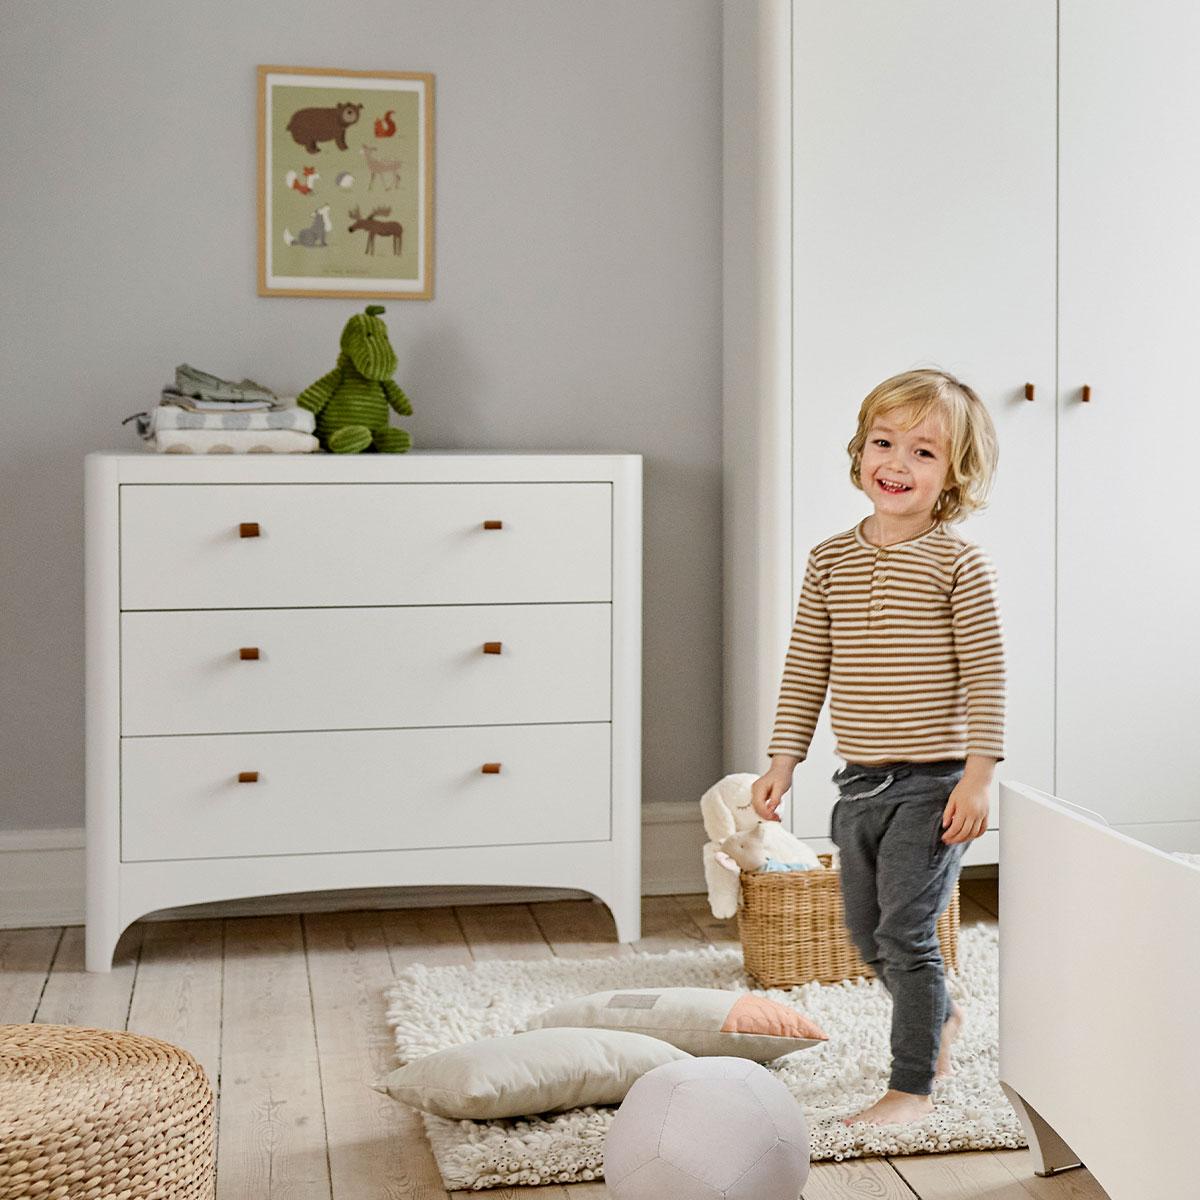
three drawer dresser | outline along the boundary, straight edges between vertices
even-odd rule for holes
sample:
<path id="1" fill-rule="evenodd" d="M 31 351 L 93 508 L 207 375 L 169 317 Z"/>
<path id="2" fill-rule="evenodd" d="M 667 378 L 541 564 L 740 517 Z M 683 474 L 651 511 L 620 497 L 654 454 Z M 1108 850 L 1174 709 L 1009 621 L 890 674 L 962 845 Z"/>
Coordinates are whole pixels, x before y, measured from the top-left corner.
<path id="1" fill-rule="evenodd" d="M 118 937 L 131 922 L 155 910 L 209 901 L 346 888 L 458 884 L 582 889 L 609 905 L 620 941 L 639 937 L 640 882 L 642 461 L 635 455 L 414 452 L 400 456 L 92 454 L 86 460 L 87 967 L 107 972 Z"/>

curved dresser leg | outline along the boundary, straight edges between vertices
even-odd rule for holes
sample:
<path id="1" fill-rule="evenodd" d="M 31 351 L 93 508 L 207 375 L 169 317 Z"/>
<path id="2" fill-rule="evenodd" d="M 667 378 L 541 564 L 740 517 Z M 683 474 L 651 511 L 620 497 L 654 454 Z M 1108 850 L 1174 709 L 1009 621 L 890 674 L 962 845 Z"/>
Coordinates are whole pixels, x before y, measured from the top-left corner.
<path id="1" fill-rule="evenodd" d="M 1049 1124 L 1012 1088 L 1001 1080 L 1001 1086 L 1021 1121 L 1026 1133 L 1034 1165 L 1034 1174 L 1044 1177 L 1084 1165 L 1078 1157 Z"/>
<path id="2" fill-rule="evenodd" d="M 618 943 L 630 943 L 639 940 L 641 936 L 641 907 L 640 896 L 633 895 L 614 897 L 596 893 L 598 899 L 608 907 L 614 921 Z"/>
<path id="3" fill-rule="evenodd" d="M 89 915 L 85 927 L 85 962 L 86 970 L 91 973 L 111 973 L 114 952 L 123 930 L 113 923 Z"/>

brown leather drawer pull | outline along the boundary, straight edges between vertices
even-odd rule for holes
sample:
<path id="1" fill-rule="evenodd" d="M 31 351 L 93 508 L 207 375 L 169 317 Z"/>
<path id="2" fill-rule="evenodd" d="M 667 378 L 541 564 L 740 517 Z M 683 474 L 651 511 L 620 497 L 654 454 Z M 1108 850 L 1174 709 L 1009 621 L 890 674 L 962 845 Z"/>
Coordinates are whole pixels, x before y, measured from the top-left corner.
<path id="1" fill-rule="evenodd" d="M 487 774 L 499 774 L 501 770 L 501 763 L 485 763 L 482 767 L 482 773 Z"/>
<path id="2" fill-rule="evenodd" d="M 1035 386 L 1031 383 L 1025 383 L 1024 396 L 1027 401 L 1035 401 Z"/>
<path id="3" fill-rule="evenodd" d="M 1083 385 L 1081 391 L 1081 401 L 1087 403 L 1091 403 L 1091 387 L 1088 385 Z"/>
<path id="4" fill-rule="evenodd" d="M 239 533 L 241 538 L 254 538 L 260 536 L 260 525 L 256 522 L 242 522 L 239 527 Z"/>
<path id="5" fill-rule="evenodd" d="M 244 771 L 238 773 L 238 783 L 256 783 L 259 779 L 259 773 L 256 771 Z"/>
<path id="6" fill-rule="evenodd" d="M 486 654 L 502 654 L 502 642 L 485 642 L 483 646 L 483 652 Z"/>
<path id="7" fill-rule="evenodd" d="M 260 659 L 260 652 L 258 647 L 242 647 L 239 651 L 239 658 L 244 661 L 256 661 Z"/>
<path id="8" fill-rule="evenodd" d="M 486 530 L 499 530 L 503 528 L 503 521 L 492 519 L 483 521 L 483 528 Z"/>

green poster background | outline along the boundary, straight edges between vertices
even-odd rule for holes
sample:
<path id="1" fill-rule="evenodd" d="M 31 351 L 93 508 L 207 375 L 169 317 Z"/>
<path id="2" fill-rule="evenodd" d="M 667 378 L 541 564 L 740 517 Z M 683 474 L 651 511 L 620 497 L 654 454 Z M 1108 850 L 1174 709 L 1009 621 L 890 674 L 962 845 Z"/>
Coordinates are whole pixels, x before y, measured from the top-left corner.
<path id="1" fill-rule="evenodd" d="M 268 152 L 272 222 L 271 270 L 276 277 L 318 277 L 416 281 L 418 276 L 419 227 L 419 97 L 415 91 L 345 87 L 273 85 L 271 89 L 272 109 Z M 296 141 L 287 127 L 296 111 L 309 108 L 331 109 L 344 103 L 363 104 L 358 121 L 345 129 L 346 151 L 339 148 L 335 140 L 321 140 L 314 155 Z M 401 253 L 396 255 L 391 234 L 375 234 L 373 255 L 366 254 L 368 234 L 364 231 L 349 232 L 350 210 L 356 207 L 364 219 L 376 208 L 391 209 L 376 220 L 401 223 Z M 325 246 L 318 245 L 319 236 L 305 246 L 301 232 L 314 226 L 316 211 L 327 204 L 330 228 L 324 233 Z M 288 184 L 289 171 L 303 184 L 305 167 L 315 168 L 319 176 L 310 194 L 304 194 Z M 376 136 L 376 121 L 386 121 L 389 110 L 396 130 L 393 136 Z M 383 170 L 372 174 L 364 145 Z M 388 164 L 399 163 L 399 182 Z M 353 181 L 341 187 L 337 179 L 344 175 Z"/>

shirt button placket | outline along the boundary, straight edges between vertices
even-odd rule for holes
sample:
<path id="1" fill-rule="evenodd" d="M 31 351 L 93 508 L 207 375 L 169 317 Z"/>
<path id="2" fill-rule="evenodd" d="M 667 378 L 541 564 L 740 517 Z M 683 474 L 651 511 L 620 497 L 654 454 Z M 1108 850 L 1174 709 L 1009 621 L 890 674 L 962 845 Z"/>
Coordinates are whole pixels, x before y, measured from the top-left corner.
<path id="1" fill-rule="evenodd" d="M 873 589 L 871 608 L 871 617 L 873 621 L 881 617 L 884 606 L 882 597 L 883 585 L 887 579 L 887 575 L 881 573 L 887 566 L 888 551 L 882 548 L 877 551 L 877 581 L 878 593 Z"/>

